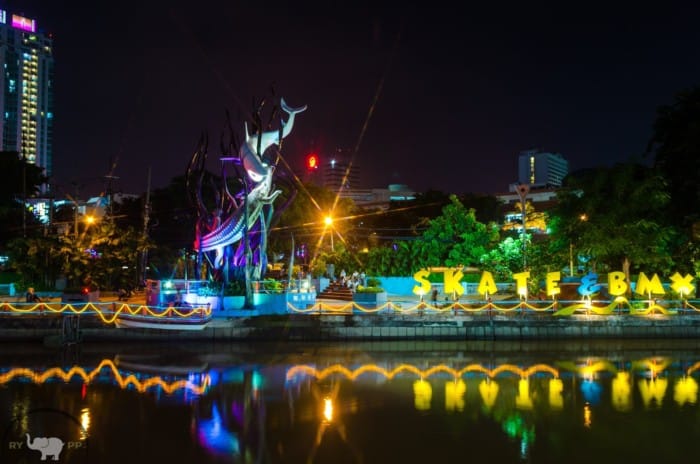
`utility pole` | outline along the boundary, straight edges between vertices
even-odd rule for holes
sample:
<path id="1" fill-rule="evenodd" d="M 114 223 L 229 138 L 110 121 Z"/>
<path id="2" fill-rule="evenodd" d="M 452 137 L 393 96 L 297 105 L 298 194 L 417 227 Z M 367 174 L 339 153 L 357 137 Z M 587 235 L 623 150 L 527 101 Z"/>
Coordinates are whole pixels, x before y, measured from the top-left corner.
<path id="1" fill-rule="evenodd" d="M 148 237 L 148 227 L 150 212 L 150 196 L 151 174 L 151 168 L 149 165 L 147 173 L 147 188 L 145 200 L 144 211 L 144 215 L 143 217 L 144 221 L 142 237 L 145 245 L 145 242 Z M 146 274 L 146 269 L 148 257 L 148 253 L 147 248 L 144 247 L 141 258 L 141 270 L 140 283 L 145 282 Z"/>
<path id="2" fill-rule="evenodd" d="M 526 246 L 526 199 L 528 194 L 530 190 L 530 186 L 527 184 L 519 184 L 517 187 L 517 192 L 519 196 L 521 203 L 522 229 L 522 244 L 523 266 L 523 271 L 525 271 L 527 267 Z"/>

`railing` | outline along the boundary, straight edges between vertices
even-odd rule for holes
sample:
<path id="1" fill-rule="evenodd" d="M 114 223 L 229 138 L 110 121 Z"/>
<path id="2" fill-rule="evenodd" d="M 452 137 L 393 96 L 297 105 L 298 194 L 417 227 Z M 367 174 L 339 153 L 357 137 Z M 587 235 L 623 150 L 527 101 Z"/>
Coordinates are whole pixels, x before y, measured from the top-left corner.
<path id="1" fill-rule="evenodd" d="M 61 303 L 20 303 L 0 302 L 0 315 L 17 316 L 24 316 L 28 315 L 35 316 L 88 315 L 97 317 L 107 324 L 114 324 L 120 315 L 131 316 L 139 316 L 156 319 L 166 318 L 193 321 L 202 321 L 210 318 L 212 313 L 210 306 L 182 307 L 159 307 L 111 302 L 90 302 L 81 304 Z"/>
<path id="2" fill-rule="evenodd" d="M 442 313 L 482 315 L 507 314 L 525 315 L 546 314 L 553 316 L 571 316 L 576 314 L 597 315 L 624 315 L 639 316 L 657 314 L 669 315 L 700 314 L 700 300 L 629 300 L 624 297 L 618 297 L 612 300 L 501 300 L 497 302 L 489 300 L 473 300 L 455 301 L 444 304 L 431 304 L 423 301 L 413 302 L 394 302 L 390 301 L 374 306 L 367 306 L 352 302 L 341 304 L 332 304 L 321 302 L 302 308 L 295 307 L 292 303 L 288 303 L 288 312 L 306 314 L 359 312 L 364 313 L 388 313 L 409 314 Z"/>

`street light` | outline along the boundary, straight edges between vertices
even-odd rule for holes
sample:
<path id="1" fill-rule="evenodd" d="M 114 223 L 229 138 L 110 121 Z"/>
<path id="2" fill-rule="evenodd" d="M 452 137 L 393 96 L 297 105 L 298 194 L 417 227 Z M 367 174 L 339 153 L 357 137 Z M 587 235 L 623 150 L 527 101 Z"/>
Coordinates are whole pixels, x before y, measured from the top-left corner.
<path id="1" fill-rule="evenodd" d="M 333 230 L 332 229 L 333 220 L 332 216 L 328 215 L 324 218 L 325 229 L 330 229 L 331 252 L 332 251 L 334 251 Z"/>
<path id="2" fill-rule="evenodd" d="M 573 240 L 570 239 L 569 255 L 570 261 L 570 277 L 573 277 L 574 272 L 573 265 Z M 580 214 L 578 218 L 580 222 L 585 222 L 589 219 L 588 218 L 587 214 L 584 213 Z"/>

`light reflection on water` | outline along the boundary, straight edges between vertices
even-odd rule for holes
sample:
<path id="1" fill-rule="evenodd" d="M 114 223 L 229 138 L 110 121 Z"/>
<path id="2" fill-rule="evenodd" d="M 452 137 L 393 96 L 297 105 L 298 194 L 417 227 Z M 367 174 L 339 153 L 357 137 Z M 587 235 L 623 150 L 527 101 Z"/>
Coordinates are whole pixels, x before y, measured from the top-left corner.
<path id="1" fill-rule="evenodd" d="M 5 430 L 1 462 L 18 462 L 23 457 L 34 457 L 34 451 L 10 449 L 9 442 L 20 441 L 25 433 L 86 441 L 90 451 L 90 462 L 118 462 L 153 459 L 159 462 L 419 462 L 460 457 L 498 462 L 650 462 L 690 462 L 700 457 L 693 443 L 699 430 L 698 383 L 700 376 L 700 347 L 693 342 L 631 342 L 567 344 L 461 343 L 321 345 L 250 346 L 246 345 L 167 347 L 149 345 L 129 348 L 115 357 L 113 349 L 77 353 L 73 363 L 55 359 L 57 354 L 9 345 L 0 359 L 0 424 Z M 50 423 L 53 419 L 36 411 L 49 407 L 73 415 L 81 426 L 73 430 Z"/>

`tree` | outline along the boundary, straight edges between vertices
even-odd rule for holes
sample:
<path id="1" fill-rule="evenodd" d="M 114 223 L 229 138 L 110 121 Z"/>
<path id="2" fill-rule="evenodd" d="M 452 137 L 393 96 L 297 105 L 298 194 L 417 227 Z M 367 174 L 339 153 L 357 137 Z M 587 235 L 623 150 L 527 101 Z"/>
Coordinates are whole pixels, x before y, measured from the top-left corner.
<path id="1" fill-rule="evenodd" d="M 463 265 L 468 266 L 474 266 L 479 264 L 481 257 L 498 241 L 498 230 L 494 223 L 488 226 L 477 221 L 474 209 L 466 209 L 455 195 L 450 195 L 450 204 L 442 208 L 442 214 L 434 219 L 425 221 L 427 228 L 416 243 L 418 249 L 417 256 L 419 267 L 440 266 L 444 265 L 451 266 Z"/>
<path id="2" fill-rule="evenodd" d="M 28 163 L 20 157 L 17 152 L 0 152 L 0 223 L 4 224 L 0 229 L 0 247 L 5 245 L 14 238 L 21 237 L 27 232 L 37 233 L 40 229 L 38 221 L 23 206 L 24 199 L 36 196 L 39 192 L 39 187 L 48 180 L 43 174 L 42 169 L 33 164 Z"/>
<path id="3" fill-rule="evenodd" d="M 61 275 L 61 261 L 59 253 L 60 245 L 57 237 L 53 236 L 36 236 L 38 237 L 17 238 L 8 243 L 8 253 L 15 268 L 21 277 L 20 286 L 25 287 L 33 286 L 38 288 L 49 289 L 53 288 L 56 280 Z"/>
<path id="4" fill-rule="evenodd" d="M 136 274 L 138 258 L 145 247 L 149 246 L 138 231 L 131 229 L 117 228 L 113 221 L 107 219 L 89 226 L 84 226 L 83 230 L 77 235 L 71 233 L 60 236 L 58 254 L 62 262 L 62 271 L 67 278 L 69 287 L 80 287 L 87 281 L 92 281 L 99 287 L 105 289 L 127 288 L 133 286 L 137 280 Z"/>
<path id="5" fill-rule="evenodd" d="M 670 270 L 672 264 L 670 248 L 675 232 L 673 228 L 665 226 L 662 217 L 669 199 L 663 179 L 653 170 L 640 164 L 631 162 L 616 165 L 610 168 L 603 167 L 570 174 L 558 194 L 559 202 L 550 215 L 556 218 L 552 232 L 560 253 L 571 244 L 581 253 L 590 256 L 592 271 L 623 270 L 628 280 L 631 266 L 651 272 L 656 271 L 664 273 Z"/>
<path id="6" fill-rule="evenodd" d="M 698 180 L 700 176 L 700 85 L 678 93 L 673 104 L 658 107 L 653 129 L 653 134 L 648 146 L 647 152 L 654 155 L 654 166 L 667 179 L 671 202 L 667 205 L 667 211 L 672 221 L 680 226 L 689 227 L 700 220 L 700 184 Z"/>
<path id="7" fill-rule="evenodd" d="M 547 214 L 544 212 L 536 211 L 532 202 L 526 201 L 525 222 L 525 226 L 526 230 L 536 229 L 543 234 L 547 229 Z M 514 203 L 515 212 L 519 217 L 515 219 L 507 221 L 503 224 L 502 229 L 506 231 L 513 230 L 522 230 L 522 203 L 519 202 Z"/>
<path id="8" fill-rule="evenodd" d="M 460 200 L 466 208 L 475 210 L 476 217 L 478 221 L 487 224 L 492 222 L 497 223 L 501 222 L 503 215 L 503 202 L 495 196 L 469 193 L 459 196 Z"/>
<path id="9" fill-rule="evenodd" d="M 271 228 L 268 247 L 270 254 L 289 257 L 292 233 L 295 236 L 295 247 L 304 246 L 308 253 L 307 260 L 311 260 L 315 256 L 319 256 L 322 250 L 317 247 L 329 248 L 326 252 L 331 254 L 329 233 L 334 233 L 334 240 L 340 242 L 347 241 L 342 247 L 351 253 L 356 251 L 356 245 L 352 240 L 348 240 L 352 235 L 345 232 L 352 228 L 352 220 L 354 205 L 350 199 L 341 198 L 336 201 L 336 193 L 329 189 L 310 183 L 300 185 L 293 199 L 281 214 L 278 222 Z M 294 194 L 287 187 L 277 201 L 282 204 Z M 329 214 L 332 218 L 332 225 L 326 225 L 324 220 Z M 335 234 L 336 230 L 340 232 L 340 240 Z M 324 234 L 323 242 L 319 241 L 322 234 Z"/>

